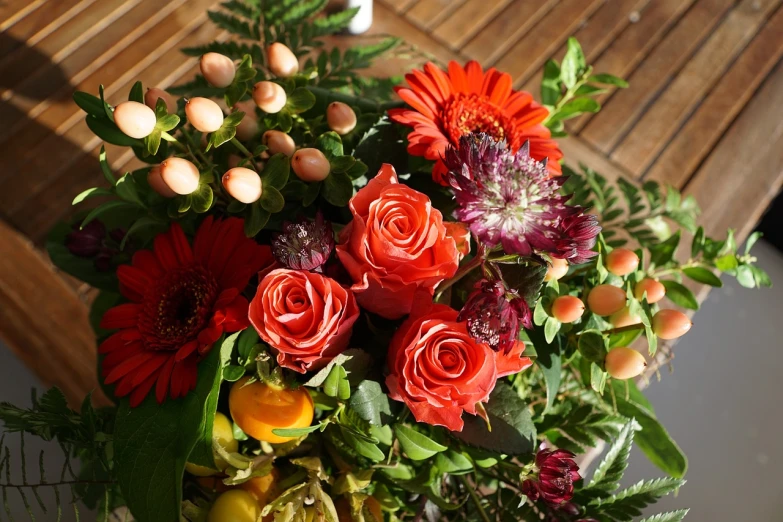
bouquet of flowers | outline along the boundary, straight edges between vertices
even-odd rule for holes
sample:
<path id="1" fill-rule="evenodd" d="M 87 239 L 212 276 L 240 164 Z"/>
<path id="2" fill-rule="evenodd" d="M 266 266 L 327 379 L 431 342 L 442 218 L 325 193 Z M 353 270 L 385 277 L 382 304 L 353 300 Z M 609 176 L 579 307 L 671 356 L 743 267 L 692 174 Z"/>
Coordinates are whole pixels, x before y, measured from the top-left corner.
<path id="1" fill-rule="evenodd" d="M 126 101 L 110 106 L 103 94 L 74 93 L 92 131 L 112 147 L 130 147 L 145 167 L 118 176 L 104 150 L 99 157 L 106 184 L 79 194 L 73 203 L 99 202 L 53 230 L 47 248 L 55 265 L 100 290 L 90 312 L 99 342 L 99 377 L 115 406 L 95 408 L 88 396 L 79 412 L 71 410 L 59 389 L 48 390 L 28 409 L 0 404 L 5 428 L 54 440 L 81 463 L 75 472 L 69 460 L 54 488 L 70 485 L 75 499 L 100 512 L 100 519 L 147 522 L 458 521 L 631 521 L 649 504 L 681 487 L 688 463 L 636 385 L 672 356 L 664 342 L 682 336 L 692 325 L 687 315 L 665 303 L 697 309 L 691 283 L 721 286 L 716 270 L 738 277 L 746 287 L 770 285 L 748 250 L 740 252 L 730 231 L 725 240 L 710 239 L 696 226 L 697 204 L 671 188 L 606 179 L 584 165 L 580 173 L 565 168 L 555 137 L 564 137 L 566 119 L 600 109 L 594 95 L 626 82 L 592 70 L 574 39 L 562 60 L 546 63 L 540 104 L 529 93 L 513 89 L 510 75 L 473 63 L 426 64 L 401 78 L 373 79 L 356 73 L 387 51 L 409 59 L 421 54 L 392 37 L 348 50 L 324 45 L 329 35 L 344 28 L 356 11 L 322 15 L 327 0 L 231 2 L 209 17 L 236 37 L 184 51 L 200 58 L 200 74 L 195 81 L 166 91 L 137 82 Z M 666 476 L 618 489 L 633 441 Z M 607 442 L 609 450 L 590 476 L 579 467 L 578 456 Z M 0 484 L 27 497 L 47 485 L 43 468 L 41 483 Z M 684 509 L 644 519 L 657 522 L 681 521 Z M 688 254 L 676 255 L 684 234 L 693 234 Z M 7 451 L 0 468 L 11 469 Z"/>

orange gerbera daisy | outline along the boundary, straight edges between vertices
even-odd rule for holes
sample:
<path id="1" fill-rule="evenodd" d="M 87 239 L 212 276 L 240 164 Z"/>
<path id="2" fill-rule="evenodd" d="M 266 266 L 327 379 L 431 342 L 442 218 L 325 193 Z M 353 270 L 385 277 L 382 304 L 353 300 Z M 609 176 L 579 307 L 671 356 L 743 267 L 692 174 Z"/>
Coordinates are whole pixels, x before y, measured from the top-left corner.
<path id="1" fill-rule="evenodd" d="M 405 76 L 410 88 L 397 87 L 396 92 L 412 108 L 390 109 L 389 116 L 394 121 L 414 128 L 408 136 L 408 153 L 436 161 L 433 171 L 433 179 L 445 186 L 444 175 L 448 172 L 441 159 L 448 145 L 458 146 L 460 137 L 472 132 L 483 132 L 498 140 L 504 139 L 515 153 L 526 141 L 530 142 L 530 156 L 539 161 L 548 158 L 548 168 L 551 176 L 560 176 L 562 172 L 559 160 L 563 155 L 548 129 L 542 124 L 548 115 L 548 110 L 534 101 L 530 93 L 513 90 L 511 76 L 491 68 L 485 72 L 476 61 L 470 61 L 464 68 L 452 60 L 446 73 L 430 62 L 426 64 L 423 71 L 416 70 Z"/>
<path id="2" fill-rule="evenodd" d="M 106 339 L 99 347 L 99 353 L 103 354 L 102 373 L 106 384 L 116 384 L 115 395 L 119 397 L 129 395 L 132 408 L 139 405 L 154 387 L 157 400 L 161 404 L 167 396 L 174 398 L 182 397 L 197 385 L 197 365 L 223 333 L 235 332 L 249 327 L 248 301 L 242 294 L 251 277 L 272 260 L 271 249 L 244 236 L 243 220 L 236 218 L 217 220 L 210 216 L 199 226 L 192 248 L 179 224 L 174 223 L 168 232 L 159 235 L 154 239 L 153 250 L 140 250 L 133 256 L 132 265 L 122 265 L 117 270 L 121 294 L 131 302 L 110 308 L 102 318 L 101 327 L 118 331 Z"/>

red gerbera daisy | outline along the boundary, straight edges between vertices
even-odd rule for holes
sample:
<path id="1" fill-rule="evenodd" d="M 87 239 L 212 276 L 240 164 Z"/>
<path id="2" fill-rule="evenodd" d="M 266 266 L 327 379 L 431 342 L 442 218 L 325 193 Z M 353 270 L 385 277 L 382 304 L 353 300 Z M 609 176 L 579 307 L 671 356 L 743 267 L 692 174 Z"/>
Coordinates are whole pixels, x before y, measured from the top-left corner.
<path id="1" fill-rule="evenodd" d="M 252 276 L 271 260 L 271 250 L 244 236 L 243 220 L 235 218 L 219 220 L 207 217 L 198 229 L 192 247 L 179 224 L 174 223 L 169 231 L 154 238 L 153 250 L 140 250 L 133 256 L 132 265 L 122 265 L 117 270 L 122 295 L 131 301 L 109 309 L 102 318 L 100 327 L 118 330 L 100 345 L 98 352 L 105 355 L 102 364 L 102 373 L 106 384 L 116 384 L 115 395 L 119 397 L 130 395 L 130 405 L 134 407 L 140 404 L 155 385 L 157 401 L 162 404 L 167 395 L 173 398 L 182 397 L 195 387 L 197 379 L 197 364 L 224 332 L 235 332 L 248 327 L 248 300 L 241 294 Z"/>
<path id="2" fill-rule="evenodd" d="M 558 161 L 563 155 L 548 129 L 542 123 L 549 114 L 547 109 L 534 101 L 530 93 L 513 90 L 511 76 L 492 68 L 484 72 L 478 62 L 470 61 L 464 68 L 452 60 L 446 73 L 430 62 L 426 64 L 423 71 L 416 70 L 405 76 L 410 88 L 396 87 L 397 94 L 413 108 L 391 109 L 388 114 L 392 120 L 414 128 L 409 135 L 408 153 L 436 161 L 433 171 L 433 179 L 443 185 L 447 184 L 443 178 L 447 171 L 441 159 L 448 145 L 458 146 L 460 137 L 472 132 L 483 132 L 498 140 L 505 140 L 514 153 L 526 142 L 530 142 L 530 156 L 539 161 L 548 158 L 548 168 L 552 176 L 561 176 L 562 170 Z"/>

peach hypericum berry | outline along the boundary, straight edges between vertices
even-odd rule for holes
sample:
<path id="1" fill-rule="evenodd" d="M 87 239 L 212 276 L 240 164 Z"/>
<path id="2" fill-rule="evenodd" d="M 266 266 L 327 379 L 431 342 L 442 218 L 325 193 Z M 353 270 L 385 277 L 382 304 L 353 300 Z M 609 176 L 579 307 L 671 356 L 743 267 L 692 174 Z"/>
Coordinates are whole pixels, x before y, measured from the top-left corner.
<path id="1" fill-rule="evenodd" d="M 270 45 L 267 49 L 267 61 L 269 69 L 275 76 L 285 78 L 295 75 L 299 70 L 299 65 L 298 60 L 293 52 L 284 44 L 277 42 Z"/>
<path id="2" fill-rule="evenodd" d="M 253 100 L 248 100 L 237 102 L 234 107 L 238 111 L 244 112 L 244 116 L 236 128 L 236 135 L 239 140 L 243 141 L 247 141 L 253 138 L 259 131 L 258 118 L 256 112 L 256 106 Z"/>
<path id="3" fill-rule="evenodd" d="M 200 69 L 202 74 L 208 83 L 214 87 L 223 88 L 227 87 L 232 84 L 236 72 L 234 63 L 229 57 L 215 52 L 210 52 L 203 55 L 200 60 Z"/>
<path id="4" fill-rule="evenodd" d="M 281 131 L 275 130 L 269 130 L 264 133 L 262 139 L 262 143 L 268 147 L 269 153 L 273 155 L 280 153 L 284 154 L 290 158 L 296 150 L 296 145 L 293 139 L 287 134 Z"/>
<path id="5" fill-rule="evenodd" d="M 638 283 L 636 285 L 634 289 L 634 296 L 641 301 L 646 291 L 647 298 L 647 302 L 651 304 L 658 302 L 665 296 L 666 290 L 663 284 L 651 278 L 644 278 Z"/>
<path id="6" fill-rule="evenodd" d="M 661 309 L 653 316 L 652 323 L 652 328 L 654 333 L 663 340 L 670 340 L 678 338 L 688 332 L 693 325 L 689 317 L 683 313 L 672 309 Z"/>
<path id="7" fill-rule="evenodd" d="M 342 102 L 336 101 L 329 104 L 326 113 L 327 123 L 330 129 L 340 135 L 344 135 L 350 133 L 355 127 L 357 123 L 357 118 L 353 109 L 348 105 Z"/>
<path id="8" fill-rule="evenodd" d="M 156 107 L 158 99 L 163 99 L 166 104 L 167 112 L 170 113 L 176 113 L 177 109 L 177 104 L 175 98 L 164 90 L 157 88 L 148 88 L 145 94 L 144 99 L 145 104 L 154 111 Z"/>
<path id="9" fill-rule="evenodd" d="M 614 248 L 606 257 L 605 265 L 609 272 L 617 276 L 623 277 L 633 272 L 638 268 L 639 262 L 639 258 L 636 253 L 629 249 L 623 248 Z"/>
<path id="10" fill-rule="evenodd" d="M 123 133 L 132 138 L 139 139 L 144 138 L 153 132 L 157 121 L 154 111 L 145 105 L 134 101 L 126 101 L 117 105 L 114 110 L 114 119 L 117 126 Z"/>
<path id="11" fill-rule="evenodd" d="M 627 347 L 618 347 L 609 351 L 605 359 L 605 366 L 606 370 L 612 378 L 624 380 L 638 376 L 643 372 L 647 364 L 645 358 L 639 352 Z"/>
<path id="12" fill-rule="evenodd" d="M 621 310 L 626 304 L 626 294 L 622 289 L 608 284 L 602 284 L 593 288 L 588 295 L 587 303 L 591 311 L 596 314 L 602 316 L 608 316 Z"/>
<path id="13" fill-rule="evenodd" d="M 551 313 L 553 317 L 562 323 L 570 323 L 576 321 L 583 315 L 585 308 L 584 303 L 577 297 L 569 295 L 564 295 L 556 298 L 553 302 L 551 308 Z"/>
<path id="14" fill-rule="evenodd" d="M 223 175 L 222 180 L 223 185 L 228 193 L 233 197 L 242 203 L 249 204 L 253 203 L 259 199 L 262 193 L 262 183 L 258 174 L 254 171 L 250 169 L 242 167 L 236 167 L 229 170 Z"/>
<path id="15" fill-rule="evenodd" d="M 330 165 L 328 160 L 324 154 L 319 150 L 314 148 L 303 148 L 295 152 L 291 161 L 292 168 L 297 176 L 302 180 L 308 182 L 316 182 L 324 180 L 330 174 Z"/>
<path id="16" fill-rule="evenodd" d="M 614 327 L 619 328 L 634 325 L 641 323 L 641 318 L 637 315 L 633 315 L 631 314 L 628 306 L 624 306 L 620 311 L 614 313 L 609 317 L 609 321 Z"/>
<path id="17" fill-rule="evenodd" d="M 198 188 L 199 182 L 199 171 L 195 164 L 186 159 L 175 157 L 170 157 L 160 164 L 160 173 L 163 181 L 171 190 L 178 194 L 183 195 L 191 194 Z"/>
<path id="18" fill-rule="evenodd" d="M 550 266 L 548 266 L 546 274 L 543 281 L 547 282 L 553 280 L 558 280 L 564 276 L 565 276 L 569 268 L 568 263 L 565 259 L 553 258 Z"/>
<path id="19" fill-rule="evenodd" d="M 222 126 L 224 118 L 223 112 L 217 103 L 207 98 L 199 97 L 195 97 L 187 100 L 185 107 L 186 116 L 191 125 L 199 131 L 205 133 L 215 132 Z"/>
<path id="20" fill-rule="evenodd" d="M 262 81 L 255 84 L 252 95 L 253 99 L 258 107 L 263 111 L 269 114 L 274 114 L 280 112 L 285 106 L 287 101 L 287 97 L 283 88 L 276 83 L 268 81 Z"/>
<path id="21" fill-rule="evenodd" d="M 161 165 L 154 165 L 149 171 L 147 177 L 148 183 L 153 190 L 160 195 L 166 198 L 172 198 L 177 195 L 163 180 L 161 174 Z"/>

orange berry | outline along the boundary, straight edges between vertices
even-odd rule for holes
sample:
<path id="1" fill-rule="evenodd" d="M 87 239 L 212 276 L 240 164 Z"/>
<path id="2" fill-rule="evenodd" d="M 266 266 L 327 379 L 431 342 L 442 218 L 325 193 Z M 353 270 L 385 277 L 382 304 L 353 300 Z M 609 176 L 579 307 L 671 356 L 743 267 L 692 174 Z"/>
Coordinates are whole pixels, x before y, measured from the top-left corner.
<path id="1" fill-rule="evenodd" d="M 294 53 L 285 45 L 276 41 L 267 48 L 267 61 L 269 69 L 275 76 L 286 78 L 293 76 L 299 71 L 299 65 L 298 60 Z"/>
<path id="2" fill-rule="evenodd" d="M 177 195 L 163 180 L 161 174 L 161 165 L 155 165 L 148 172 L 147 179 L 148 183 L 153 190 L 160 195 L 166 198 L 172 198 Z"/>
<path id="3" fill-rule="evenodd" d="M 240 488 L 250 493 L 262 507 L 266 505 L 268 501 L 276 497 L 278 492 L 276 483 L 279 479 L 279 473 L 276 468 L 272 468 L 271 472 L 267 475 L 254 477 L 244 483 L 240 484 Z"/>
<path id="4" fill-rule="evenodd" d="M 316 182 L 324 180 L 330 174 L 330 165 L 328 159 L 320 150 L 312 148 L 303 148 L 295 152 L 290 163 L 296 175 L 302 180 L 308 182 Z"/>
<path id="5" fill-rule="evenodd" d="M 341 135 L 347 134 L 354 129 L 357 123 L 357 118 L 353 109 L 348 105 L 342 102 L 335 101 L 329 104 L 326 113 L 327 123 L 330 129 Z"/>
<path id="6" fill-rule="evenodd" d="M 270 114 L 274 114 L 280 112 L 285 106 L 287 101 L 287 97 L 283 88 L 279 85 L 273 82 L 267 81 L 262 81 L 255 84 L 253 91 L 252 96 L 257 106 L 263 111 Z"/>
<path id="7" fill-rule="evenodd" d="M 605 367 L 610 376 L 614 378 L 623 380 L 635 377 L 641 374 L 644 370 L 647 364 L 645 358 L 639 352 L 627 347 L 618 347 L 609 351 L 605 359 Z"/>
<path id="8" fill-rule="evenodd" d="M 554 318 L 563 323 L 570 323 L 576 321 L 583 315 L 585 308 L 584 303 L 577 297 L 569 295 L 564 295 L 556 298 L 553 302 L 551 308 L 551 313 Z"/>
<path id="9" fill-rule="evenodd" d="M 262 509 L 250 493 L 242 489 L 232 489 L 219 495 L 213 504 L 207 516 L 207 522 L 256 522 L 260 517 Z"/>
<path id="10" fill-rule="evenodd" d="M 250 169 L 242 167 L 236 167 L 229 170 L 223 175 L 222 180 L 223 185 L 228 193 L 233 197 L 239 201 L 246 204 L 250 204 L 258 200 L 262 193 L 262 183 L 258 174 L 254 171 Z"/>
<path id="11" fill-rule="evenodd" d="M 145 104 L 154 111 L 156 107 L 158 99 L 162 99 L 165 102 L 168 113 L 176 113 L 177 109 L 177 104 L 175 98 L 164 90 L 157 88 L 148 88 L 145 94 L 144 99 Z"/>
<path id="12" fill-rule="evenodd" d="M 275 130 L 269 130 L 264 133 L 262 139 L 263 144 L 267 146 L 269 153 L 273 154 L 282 153 L 290 158 L 296 150 L 296 145 L 293 139 L 287 134 L 281 131 Z"/>
<path id="13" fill-rule="evenodd" d="M 155 127 L 157 120 L 154 111 L 145 105 L 134 101 L 126 101 L 117 105 L 114 110 L 114 119 L 117 126 L 123 133 L 132 138 L 141 139 L 152 133 Z"/>
<path id="14" fill-rule="evenodd" d="M 602 316 L 607 316 L 619 311 L 626 305 L 626 294 L 622 289 L 608 284 L 602 284 L 593 288 L 590 292 L 587 299 L 587 303 L 591 311 L 596 314 Z"/>
<path id="15" fill-rule="evenodd" d="M 639 258 L 636 253 L 629 249 L 623 248 L 614 248 L 606 257 L 605 265 L 608 271 L 613 274 L 622 277 L 634 272 L 638 268 L 639 262 Z"/>
<path id="16" fill-rule="evenodd" d="M 655 334 L 662 339 L 669 340 L 675 339 L 680 337 L 689 331 L 692 326 L 692 322 L 688 316 L 679 311 L 671 309 L 661 309 L 653 316 L 652 323 L 652 328 Z"/>
<path id="17" fill-rule="evenodd" d="M 183 195 L 190 194 L 198 188 L 200 178 L 198 169 L 195 164 L 185 159 L 176 157 L 170 157 L 160 164 L 160 173 L 163 181 L 171 190 L 178 194 Z"/>
<path id="18" fill-rule="evenodd" d="M 567 261 L 565 259 L 553 258 L 551 264 L 547 267 L 547 271 L 543 281 L 547 282 L 553 280 L 558 280 L 564 276 L 565 276 L 568 271 L 569 266 Z"/>
<path id="19" fill-rule="evenodd" d="M 625 306 L 619 311 L 614 313 L 609 317 L 609 321 L 614 327 L 619 328 L 638 324 L 642 321 L 638 315 L 632 315 L 630 312 L 629 307 Z"/>
<path id="20" fill-rule="evenodd" d="M 224 117 L 223 112 L 217 103 L 207 98 L 199 97 L 195 97 L 187 100 L 185 107 L 185 112 L 188 120 L 194 128 L 203 133 L 209 133 L 217 131 L 223 124 Z"/>
<path id="21" fill-rule="evenodd" d="M 249 378 L 245 377 L 233 384 L 229 396 L 229 408 L 235 423 L 248 435 L 258 440 L 273 443 L 281 443 L 296 439 L 293 437 L 285 437 L 274 434 L 273 430 L 279 428 L 301 428 L 310 426 L 313 420 L 314 406 L 311 396 L 304 387 L 293 389 L 278 388 L 262 382 L 257 381 L 247 384 Z"/>
<path id="22" fill-rule="evenodd" d="M 256 107 L 253 100 L 248 100 L 237 102 L 234 107 L 238 111 L 244 112 L 244 116 L 236 128 L 236 135 L 239 140 L 243 141 L 247 141 L 255 137 L 259 130 L 258 118 L 256 112 Z"/>
<path id="23" fill-rule="evenodd" d="M 644 278 L 638 283 L 636 285 L 634 289 L 634 296 L 641 301 L 646 291 L 647 298 L 647 302 L 651 304 L 658 302 L 665 296 L 666 290 L 663 284 L 651 278 Z"/>
<path id="24" fill-rule="evenodd" d="M 223 88 L 227 87 L 232 84 L 236 72 L 234 63 L 229 57 L 215 52 L 210 52 L 203 55 L 200 60 L 200 69 L 202 74 L 208 83 L 214 87 Z"/>

